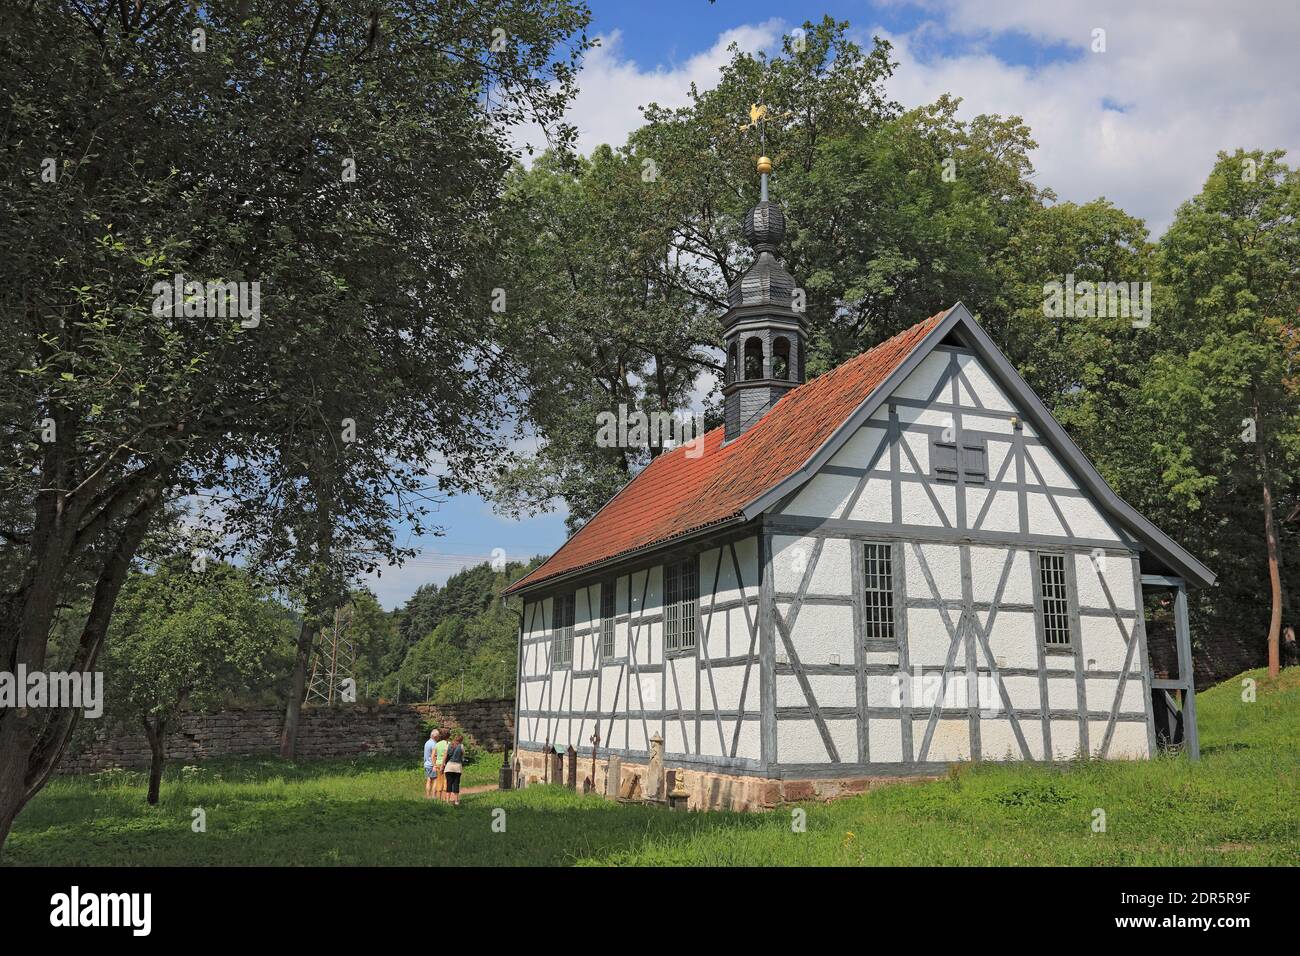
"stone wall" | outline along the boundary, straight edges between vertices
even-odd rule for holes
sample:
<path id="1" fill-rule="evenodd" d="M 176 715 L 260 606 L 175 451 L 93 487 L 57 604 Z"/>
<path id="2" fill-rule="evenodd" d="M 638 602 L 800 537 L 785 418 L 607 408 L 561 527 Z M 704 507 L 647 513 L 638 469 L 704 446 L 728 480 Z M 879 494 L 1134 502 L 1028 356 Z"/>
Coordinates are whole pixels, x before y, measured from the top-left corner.
<path id="1" fill-rule="evenodd" d="M 424 719 L 435 719 L 445 727 L 461 727 L 480 747 L 499 752 L 513 743 L 513 699 L 486 699 L 446 704 L 394 704 L 303 707 L 297 752 L 300 759 L 344 758 L 373 753 L 408 755 L 417 762 L 427 735 L 423 728 Z M 217 757 L 277 755 L 284 714 L 279 708 L 186 715 L 167 740 L 167 760 L 189 763 Z M 142 732 L 131 732 L 99 722 L 82 720 L 79 733 L 58 768 L 61 774 L 87 773 L 114 767 L 136 770 L 149 767 L 149 747 Z"/>

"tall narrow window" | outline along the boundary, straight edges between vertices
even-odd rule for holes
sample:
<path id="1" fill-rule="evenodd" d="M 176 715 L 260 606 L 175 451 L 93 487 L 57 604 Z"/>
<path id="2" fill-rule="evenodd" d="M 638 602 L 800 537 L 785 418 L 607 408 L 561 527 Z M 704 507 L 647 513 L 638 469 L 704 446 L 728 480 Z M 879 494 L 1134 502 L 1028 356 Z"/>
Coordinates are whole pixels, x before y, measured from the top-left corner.
<path id="1" fill-rule="evenodd" d="M 696 558 L 664 566 L 664 600 L 665 646 L 667 651 L 685 650 L 695 647 L 695 633 L 698 569 Z"/>
<path id="2" fill-rule="evenodd" d="M 787 380 L 791 378 L 790 371 L 790 343 L 788 338 L 778 337 L 774 340 L 772 366 L 772 378 Z"/>
<path id="3" fill-rule="evenodd" d="M 895 640 L 892 568 L 892 551 L 890 543 L 864 543 L 864 639 L 869 640 Z"/>
<path id="4" fill-rule="evenodd" d="M 1039 561 L 1044 641 L 1047 646 L 1067 647 L 1071 645 L 1068 597 L 1065 562 L 1065 555 L 1039 554 Z"/>
<path id="5" fill-rule="evenodd" d="M 552 666 L 571 666 L 573 659 L 573 648 L 575 617 L 575 593 L 564 595 L 556 595 L 553 604 L 553 643 Z"/>
<path id="6" fill-rule="evenodd" d="M 763 364 L 764 360 L 762 340 L 757 336 L 746 339 L 744 350 L 744 380 L 759 379 L 763 377 Z"/>
<path id="7" fill-rule="evenodd" d="M 725 381 L 729 383 L 737 380 L 737 345 L 733 340 L 728 349 L 727 369 L 725 375 Z"/>
<path id="8" fill-rule="evenodd" d="M 601 585 L 601 625 L 600 656 L 602 660 L 612 658 L 615 653 L 615 602 L 616 584 L 614 580 L 610 580 Z"/>

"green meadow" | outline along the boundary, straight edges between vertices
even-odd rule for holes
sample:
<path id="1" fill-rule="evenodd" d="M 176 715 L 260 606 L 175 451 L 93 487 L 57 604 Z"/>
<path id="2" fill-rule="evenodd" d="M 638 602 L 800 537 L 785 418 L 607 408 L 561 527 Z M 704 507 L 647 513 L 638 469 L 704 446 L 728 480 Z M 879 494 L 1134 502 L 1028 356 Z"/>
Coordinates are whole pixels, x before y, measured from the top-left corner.
<path id="1" fill-rule="evenodd" d="M 146 805 L 143 774 L 116 772 L 54 780 L 21 814 L 0 860 L 3 865 L 703 865 L 1296 865 L 1300 852 L 1300 668 L 1289 668 L 1273 683 L 1257 670 L 1200 693 L 1203 760 L 1196 765 L 1177 755 L 1139 762 L 1080 761 L 1060 766 L 964 765 L 938 781 L 893 786 L 829 804 L 810 803 L 762 814 L 684 813 L 583 797 L 557 787 L 468 794 L 459 808 L 423 800 L 419 762 L 377 758 L 304 763 L 254 759 L 169 767 L 158 806 Z M 488 757 L 467 769 L 465 787 L 495 783 L 498 764 Z M 1257 680 L 1257 700 L 1242 701 L 1242 679 Z M 206 822 L 204 833 L 193 830 L 198 809 Z"/>

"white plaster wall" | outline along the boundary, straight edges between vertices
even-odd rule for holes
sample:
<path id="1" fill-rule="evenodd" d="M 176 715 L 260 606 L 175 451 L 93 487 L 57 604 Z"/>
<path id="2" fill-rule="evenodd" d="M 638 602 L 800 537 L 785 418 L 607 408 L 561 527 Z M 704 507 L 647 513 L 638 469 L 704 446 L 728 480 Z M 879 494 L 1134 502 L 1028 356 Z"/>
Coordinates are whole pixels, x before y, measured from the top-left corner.
<path id="1" fill-rule="evenodd" d="M 872 762 L 901 762 L 903 758 L 901 720 L 875 717 L 868 722 L 868 741 L 869 757 Z"/>
<path id="2" fill-rule="evenodd" d="M 805 675 L 818 707 L 856 707 L 856 678 L 853 666 L 845 666 L 845 674 L 841 676 L 816 674 Z M 808 707 L 808 702 L 796 675 L 778 674 L 776 678 L 777 707 Z"/>
<path id="3" fill-rule="evenodd" d="M 912 373 L 902 384 L 894 394 L 898 397 L 920 400 L 925 400 L 945 373 L 948 365 L 948 356 L 946 352 L 934 351 L 927 355 Z"/>
<path id="4" fill-rule="evenodd" d="M 974 388 L 976 394 L 985 408 L 1006 412 L 1012 412 L 1016 410 L 1004 392 L 991 378 L 978 360 L 973 355 L 959 354 L 958 361 L 962 373 Z M 968 398 L 964 398 L 964 403 L 975 404 Z"/>
<path id="5" fill-rule="evenodd" d="M 526 679 L 521 686 L 522 711 L 556 711 L 548 717 L 523 717 L 520 722 L 520 742 L 540 745 L 548 739 L 561 750 L 570 743 L 579 748 L 588 747 L 598 724 L 589 712 L 599 711 L 602 743 L 617 750 L 645 751 L 648 734 L 664 733 L 666 756 L 695 754 L 697 727 L 694 713 L 668 719 L 663 711 L 694 711 L 699 705 L 701 746 L 711 734 L 713 755 L 720 755 L 717 711 L 734 712 L 743 708 L 757 718 L 760 706 L 760 672 L 756 642 L 743 702 L 740 689 L 745 682 L 745 666 L 732 664 L 712 670 L 717 701 L 710 686 L 705 653 L 728 659 L 747 655 L 752 642 L 749 621 L 757 622 L 759 570 L 757 538 L 735 542 L 735 561 L 729 546 L 700 553 L 698 590 L 700 618 L 696 632 L 698 655 L 664 657 L 662 612 L 663 574 L 659 565 L 614 578 L 616 624 L 614 657 L 604 660 L 599 655 L 601 588 L 607 584 L 604 577 L 575 584 L 575 633 L 575 648 L 573 668 L 550 668 L 552 599 L 526 603 L 522 673 Z M 756 759 L 760 752 L 758 722 L 743 721 L 737 756 Z M 743 600 L 746 605 L 713 613 L 713 604 Z M 726 748 L 729 753 L 736 720 L 728 718 Z M 581 672 L 595 670 L 599 677 Z"/>
<path id="6" fill-rule="evenodd" d="M 799 613 L 791 640 L 801 663 L 810 665 L 835 664 L 852 667 L 854 661 L 855 645 L 852 607 L 846 606 L 804 604 Z M 789 658 L 783 642 L 778 635 L 775 639 L 777 662 L 787 662 Z M 778 609 L 785 619 L 789 619 L 790 605 L 786 602 L 778 602 Z"/>

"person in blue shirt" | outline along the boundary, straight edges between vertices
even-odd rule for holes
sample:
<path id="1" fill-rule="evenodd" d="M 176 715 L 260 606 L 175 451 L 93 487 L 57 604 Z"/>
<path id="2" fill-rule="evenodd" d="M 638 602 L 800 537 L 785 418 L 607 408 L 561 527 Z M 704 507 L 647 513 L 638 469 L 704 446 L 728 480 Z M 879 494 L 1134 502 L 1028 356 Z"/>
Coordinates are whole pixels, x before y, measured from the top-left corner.
<path id="1" fill-rule="evenodd" d="M 425 799 L 433 799 L 434 795 L 437 776 L 437 770 L 434 764 L 434 753 L 439 737 L 438 729 L 434 729 L 425 743 L 423 753 L 423 762 L 425 773 Z"/>

